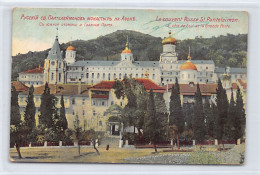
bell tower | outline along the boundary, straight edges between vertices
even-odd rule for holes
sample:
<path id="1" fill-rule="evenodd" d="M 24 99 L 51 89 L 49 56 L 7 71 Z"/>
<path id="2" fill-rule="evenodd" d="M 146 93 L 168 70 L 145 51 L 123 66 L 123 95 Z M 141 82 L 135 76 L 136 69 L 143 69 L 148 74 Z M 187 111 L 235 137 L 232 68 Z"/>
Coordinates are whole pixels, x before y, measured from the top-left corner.
<path id="1" fill-rule="evenodd" d="M 64 84 L 65 82 L 65 75 L 66 65 L 62 57 L 62 52 L 60 49 L 60 45 L 58 40 L 58 36 L 57 34 L 53 45 L 51 49 L 48 54 L 47 58 L 45 59 L 44 66 L 44 82 L 48 82 L 50 84 Z"/>

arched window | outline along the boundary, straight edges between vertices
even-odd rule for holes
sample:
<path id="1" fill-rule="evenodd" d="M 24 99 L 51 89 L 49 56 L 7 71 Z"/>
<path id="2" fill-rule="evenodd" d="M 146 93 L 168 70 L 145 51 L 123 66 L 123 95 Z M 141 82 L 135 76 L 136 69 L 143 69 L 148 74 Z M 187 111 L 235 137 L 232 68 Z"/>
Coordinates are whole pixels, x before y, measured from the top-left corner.
<path id="1" fill-rule="evenodd" d="M 103 79 L 105 79 L 105 73 L 103 73 Z"/>
<path id="2" fill-rule="evenodd" d="M 99 80 L 100 75 L 98 72 L 97 77 Z"/>
<path id="3" fill-rule="evenodd" d="M 54 73 L 52 73 L 51 76 L 51 80 L 55 79 L 54 78 Z"/>
<path id="4" fill-rule="evenodd" d="M 121 72 L 119 75 L 119 79 L 121 79 Z"/>
<path id="5" fill-rule="evenodd" d="M 116 73 L 114 73 L 114 80 L 116 77 Z"/>
<path id="6" fill-rule="evenodd" d="M 110 72 L 108 75 L 108 80 L 110 80 Z"/>

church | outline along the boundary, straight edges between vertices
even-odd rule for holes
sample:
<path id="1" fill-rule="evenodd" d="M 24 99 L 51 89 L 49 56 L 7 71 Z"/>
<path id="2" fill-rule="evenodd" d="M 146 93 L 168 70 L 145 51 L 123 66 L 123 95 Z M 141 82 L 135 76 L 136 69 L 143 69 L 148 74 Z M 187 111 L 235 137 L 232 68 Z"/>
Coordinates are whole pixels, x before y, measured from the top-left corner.
<path id="1" fill-rule="evenodd" d="M 224 74 L 229 74 L 231 77 L 231 82 L 235 82 L 239 78 L 246 81 L 246 68 L 232 68 L 228 67 L 224 68 L 220 68 L 216 67 L 214 61 L 210 60 L 191 60 L 190 51 L 189 52 L 188 60 L 178 60 L 175 50 L 177 42 L 169 31 L 169 36 L 162 40 L 163 52 L 161 53 L 159 61 L 134 61 L 133 53 L 129 47 L 129 42 L 127 41 L 124 49 L 122 50 L 120 59 L 117 61 L 94 61 L 85 59 L 84 61 L 81 60 L 77 61 L 76 58 L 77 52 L 75 47 L 70 42 L 70 46 L 66 49 L 65 58 L 62 57 L 63 53 L 60 48 L 58 36 L 55 37 L 54 43 L 44 63 L 44 67 L 40 67 L 35 69 L 19 73 L 19 77 L 18 80 L 28 86 L 32 85 L 39 86 L 47 82 L 50 84 L 74 84 L 80 81 L 84 84 L 94 85 L 104 80 L 122 79 L 126 76 L 136 78 L 148 78 L 161 86 L 173 83 L 176 77 L 183 83 L 195 82 L 202 83 L 215 83 Z"/>
<path id="2" fill-rule="evenodd" d="M 111 111 L 116 107 L 123 108 L 127 103 L 127 99 L 117 99 L 115 95 L 113 87 L 116 80 L 122 80 L 125 76 L 135 78 L 139 84 L 143 84 L 147 92 L 151 89 L 157 93 L 162 93 L 168 110 L 170 101 L 171 89 L 177 76 L 180 86 L 180 96 L 182 105 L 188 105 L 194 103 L 194 98 L 196 90 L 196 84 L 199 83 L 202 94 L 203 102 L 207 99 L 214 102 L 216 95 L 216 91 L 218 78 L 221 78 L 223 85 L 227 92 L 228 98 L 231 96 L 231 88 L 235 90 L 240 87 L 244 100 L 244 104 L 246 101 L 246 68 L 217 68 L 212 60 L 192 60 L 189 48 L 187 60 L 178 60 L 175 50 L 177 42 L 169 32 L 169 36 L 162 40 L 163 50 L 158 61 L 135 61 L 131 50 L 127 41 L 124 49 L 122 50 L 120 60 L 116 61 L 94 61 L 90 60 L 76 61 L 76 49 L 72 44 L 66 49 L 65 58 L 62 57 L 63 53 L 60 48 L 58 36 L 56 36 L 54 43 L 44 63 L 44 67 L 38 67 L 34 69 L 19 73 L 19 77 L 18 82 L 12 82 L 12 85 L 19 89 L 19 101 L 20 111 L 23 116 L 26 105 L 26 101 L 28 94 L 28 86 L 34 85 L 34 98 L 36 110 L 36 124 L 38 124 L 39 109 L 41 102 L 41 96 L 44 90 L 44 83 L 48 82 L 50 89 L 50 93 L 55 95 L 57 99 L 56 105 L 59 109 L 61 96 L 63 96 L 69 128 L 73 128 L 73 122 L 77 114 L 84 129 L 92 129 L 110 134 L 118 134 L 119 122 L 114 120 L 115 113 L 111 115 Z"/>

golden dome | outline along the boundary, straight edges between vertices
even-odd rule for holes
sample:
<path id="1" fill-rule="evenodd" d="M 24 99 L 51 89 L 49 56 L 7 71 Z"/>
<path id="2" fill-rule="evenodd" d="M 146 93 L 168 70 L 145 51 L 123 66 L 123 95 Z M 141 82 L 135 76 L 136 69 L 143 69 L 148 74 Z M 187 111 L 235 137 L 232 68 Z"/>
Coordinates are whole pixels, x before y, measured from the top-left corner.
<path id="1" fill-rule="evenodd" d="M 67 51 L 74 50 L 76 49 L 72 46 L 72 42 L 70 42 L 70 46 L 66 49 Z"/>
<path id="2" fill-rule="evenodd" d="M 180 70 L 196 70 L 197 72 L 197 68 L 196 65 L 189 60 L 187 61 L 183 64 L 181 65 Z"/>
<path id="3" fill-rule="evenodd" d="M 128 47 L 129 45 L 127 41 L 126 46 L 126 48 L 121 52 L 124 53 L 132 53 L 130 49 Z"/>
<path id="4" fill-rule="evenodd" d="M 171 44 L 176 45 L 177 41 L 175 38 L 171 37 L 171 32 L 169 32 L 169 37 L 165 38 L 162 40 L 162 44 Z"/>

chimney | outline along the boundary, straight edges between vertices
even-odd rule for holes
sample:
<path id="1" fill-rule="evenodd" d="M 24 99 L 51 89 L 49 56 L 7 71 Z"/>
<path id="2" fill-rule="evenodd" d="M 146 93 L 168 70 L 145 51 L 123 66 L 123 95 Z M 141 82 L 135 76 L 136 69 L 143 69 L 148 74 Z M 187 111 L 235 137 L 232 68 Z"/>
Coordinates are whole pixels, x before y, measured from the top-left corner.
<path id="1" fill-rule="evenodd" d="M 79 78 L 78 87 L 78 94 L 82 93 L 81 92 L 81 78 Z"/>

